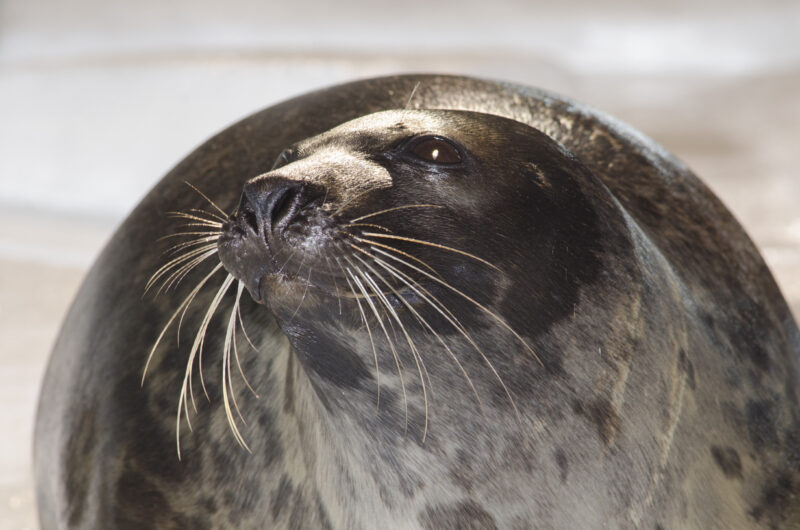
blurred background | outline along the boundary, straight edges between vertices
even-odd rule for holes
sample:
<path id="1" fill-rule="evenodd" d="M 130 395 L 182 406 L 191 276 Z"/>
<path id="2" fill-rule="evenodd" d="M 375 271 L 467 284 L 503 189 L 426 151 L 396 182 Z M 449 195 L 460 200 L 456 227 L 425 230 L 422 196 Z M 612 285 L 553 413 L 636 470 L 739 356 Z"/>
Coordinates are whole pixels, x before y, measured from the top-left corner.
<path id="1" fill-rule="evenodd" d="M 247 114 L 299 93 L 358 78 L 405 72 L 455 73 L 514 81 L 558 92 L 617 116 L 663 144 L 696 171 L 734 212 L 760 247 L 795 312 L 800 315 L 800 4 L 795 0 L 668 0 L 651 5 L 637 0 L 542 2 L 520 0 L 439 2 L 412 0 L 384 5 L 365 0 L 275 2 L 270 0 L 139 0 L 135 3 L 101 0 L 0 0 L 0 430 L 0 528 L 36 528 L 30 458 L 32 425 L 40 378 L 57 329 L 86 269 L 116 226 L 158 178 L 204 139 Z"/>

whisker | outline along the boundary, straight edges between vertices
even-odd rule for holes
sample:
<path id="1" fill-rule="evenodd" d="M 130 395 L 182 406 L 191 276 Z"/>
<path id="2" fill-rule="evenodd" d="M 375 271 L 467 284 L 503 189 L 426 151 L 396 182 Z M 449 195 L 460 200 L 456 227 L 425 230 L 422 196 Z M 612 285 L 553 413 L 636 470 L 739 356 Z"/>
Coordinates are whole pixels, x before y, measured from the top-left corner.
<path id="1" fill-rule="evenodd" d="M 141 385 L 143 385 L 145 380 L 146 374 L 151 361 L 158 346 L 172 323 L 177 317 L 180 312 L 188 307 L 194 299 L 200 290 L 214 274 L 222 268 L 222 263 L 215 265 L 214 269 L 205 276 L 182 302 L 177 309 L 172 315 L 157 338 L 147 358 L 144 368 L 141 381 Z"/>
<path id="2" fill-rule="evenodd" d="M 350 223 L 354 223 L 368 218 L 398 210 L 410 208 L 422 208 L 426 207 L 437 208 L 444 208 L 446 207 L 441 205 L 425 204 L 413 204 L 409 205 L 404 205 L 386 209 L 375 212 L 370 213 L 351 220 Z"/>
<path id="3" fill-rule="evenodd" d="M 386 249 L 401 255 L 421 264 L 436 275 L 440 277 L 442 276 L 431 266 L 422 260 L 411 255 L 394 247 L 370 240 L 366 239 L 354 235 L 350 235 L 358 242 L 376 246 Z"/>
<path id="4" fill-rule="evenodd" d="M 404 107 L 404 110 L 407 110 L 410 106 L 414 96 L 420 86 L 421 82 L 417 82 L 414 86 L 408 98 Z"/>
<path id="5" fill-rule="evenodd" d="M 199 245 L 208 244 L 213 241 L 217 241 L 220 237 L 218 234 L 213 236 L 209 236 L 192 240 L 176 244 L 169 248 L 164 251 L 164 255 L 172 255 L 176 254 L 181 251 L 195 247 Z"/>
<path id="6" fill-rule="evenodd" d="M 400 361 L 394 343 L 391 339 L 382 318 L 380 316 L 371 297 L 370 297 L 362 283 L 356 275 L 348 268 L 346 272 L 350 275 L 359 288 L 374 314 L 385 336 L 395 361 L 398 376 L 400 380 L 405 412 L 405 423 L 404 434 L 407 433 L 409 417 L 407 394 L 402 373 Z M 354 266 L 351 261 L 351 266 Z"/>
<path id="7" fill-rule="evenodd" d="M 311 277 L 313 270 L 310 264 L 309 266 L 309 273 L 305 285 L 304 291 L 302 296 L 300 302 L 292 315 L 289 320 L 289 323 L 291 323 L 296 315 L 299 311 L 302 305 L 305 300 L 307 295 Z M 300 266 L 302 268 L 302 262 Z M 304 257 L 305 260 L 305 254 Z"/>
<path id="8" fill-rule="evenodd" d="M 397 298 L 404 304 L 408 305 L 406 301 L 392 285 L 383 276 L 380 272 L 376 270 L 372 267 L 364 260 L 356 255 L 354 257 L 360 261 L 366 267 L 387 286 L 390 292 L 389 294 L 393 294 Z M 388 299 L 385 299 L 385 295 L 388 294 L 382 291 L 373 280 L 372 282 L 373 290 L 377 293 L 379 293 L 379 297 L 381 297 L 388 302 Z M 398 319 L 398 324 L 400 325 L 402 330 L 404 334 L 408 337 L 408 334 L 406 334 L 405 329 L 402 323 Z M 409 308 L 418 318 L 422 318 L 412 309 L 409 305 Z M 386 307 L 392 312 L 396 314 L 393 308 L 390 305 Z M 427 375 L 427 370 L 425 369 L 424 360 L 422 365 Z M 368 253 L 364 252 L 368 256 L 374 259 L 375 258 Z M 354 246 L 355 250 L 360 250 Z M 420 360 L 422 360 L 421 353 L 420 354 Z M 430 377 L 428 376 L 429 384 L 430 382 Z M 419 353 L 419 349 L 415 351 Z M 431 390 L 433 390 L 431 383 Z"/>
<path id="9" fill-rule="evenodd" d="M 373 291 L 378 297 L 395 320 L 400 328 L 408 343 L 414 360 L 416 365 L 423 393 L 423 397 L 425 414 L 422 442 L 424 443 L 427 433 L 429 412 L 427 389 L 424 380 L 421 364 L 425 363 L 421 360 L 421 355 L 411 337 L 394 309 L 388 300 L 371 277 L 359 269 L 356 270 L 361 274 L 363 279 L 371 286 Z"/>
<path id="10" fill-rule="evenodd" d="M 369 227 L 379 229 L 384 231 L 388 233 L 392 233 L 392 230 L 380 225 L 369 223 L 354 223 L 350 222 L 347 226 L 358 226 Z"/>
<path id="11" fill-rule="evenodd" d="M 192 184 L 187 181 L 183 182 L 190 187 L 202 197 L 213 207 L 219 212 L 221 213 L 223 217 L 227 217 L 228 214 L 224 211 L 213 201 L 206 195 L 196 187 Z"/>
<path id="12" fill-rule="evenodd" d="M 222 375 L 222 386 L 223 402 L 227 420 L 236 441 L 249 452 L 251 452 L 236 424 L 236 421 L 231 410 L 230 403 L 232 401 L 238 415 L 244 424 L 247 425 L 237 404 L 232 382 L 230 365 L 231 349 L 235 344 L 236 318 L 236 303 L 231 310 L 226 332 L 223 350 Z M 240 282 L 237 291 L 237 303 L 244 286 Z"/>
<path id="13" fill-rule="evenodd" d="M 220 223 L 209 221 L 202 222 L 187 222 L 180 225 L 182 228 L 203 229 L 210 233 L 221 233 L 222 228 Z M 170 216 L 174 218 L 176 216 Z"/>
<path id="14" fill-rule="evenodd" d="M 214 222 L 218 221 L 224 224 L 229 220 L 227 213 L 225 216 L 221 216 L 217 213 L 197 208 L 192 208 L 186 211 L 191 212 L 199 216 L 208 216 L 206 220 Z"/>
<path id="15" fill-rule="evenodd" d="M 360 300 L 356 298 L 357 305 L 363 322 L 367 330 L 368 335 L 372 348 L 375 365 L 377 388 L 377 403 L 376 407 L 378 411 L 380 407 L 380 372 L 376 348 L 366 315 L 361 304 Z M 345 276 L 352 291 L 353 287 L 349 279 Z"/>
<path id="16" fill-rule="evenodd" d="M 234 306 L 238 319 L 239 324 L 246 339 L 255 352 L 259 351 L 250 340 L 250 339 L 245 329 L 241 313 L 240 306 L 241 296 L 245 285 L 240 282 L 237 289 L 237 294 Z M 245 385 L 256 398 L 260 397 L 255 391 L 249 382 L 249 381 L 245 375 L 241 365 L 235 338 L 233 342 L 235 358 L 239 372 Z"/>
<path id="17" fill-rule="evenodd" d="M 164 281 L 162 285 L 157 291 L 157 295 L 167 291 L 175 286 L 193 269 L 212 255 L 216 254 L 217 250 L 214 245 L 212 248 L 205 250 L 203 254 L 199 255 L 189 262 L 183 265 L 171 273 Z"/>
<path id="18" fill-rule="evenodd" d="M 437 278 L 413 265 L 403 261 L 388 253 L 378 248 L 373 248 L 374 251 L 388 258 L 401 263 L 425 276 L 452 291 L 470 302 L 490 316 L 498 323 L 513 334 L 538 362 L 544 368 L 542 361 L 534 351 L 520 335 L 498 315 L 483 305 L 478 302 L 473 298 L 446 282 Z"/>
<path id="19" fill-rule="evenodd" d="M 198 360 L 201 378 L 201 383 L 203 382 L 202 371 L 202 347 L 207 329 L 213 315 L 220 303 L 222 298 L 234 280 L 233 276 L 228 274 L 223 283 L 216 294 L 204 316 L 189 355 L 181 389 L 178 406 L 178 411 L 176 419 L 176 442 L 179 461 L 181 457 L 180 446 L 180 429 L 181 411 L 183 408 L 186 412 L 187 422 L 190 426 L 189 413 L 187 406 L 187 387 L 193 367 L 195 356 L 199 353 Z M 192 393 L 191 388 L 189 388 L 189 393 Z"/>
<path id="20" fill-rule="evenodd" d="M 329 257 L 325 256 L 326 263 L 332 280 L 334 284 L 337 295 L 339 314 L 341 317 L 342 313 L 342 301 L 341 294 L 338 287 L 338 283 L 336 281 L 336 277 L 332 269 Z M 343 276 L 345 271 L 342 270 Z M 351 288 L 352 291 L 352 285 Z"/>
<path id="21" fill-rule="evenodd" d="M 177 218 L 190 220 L 201 225 L 209 226 L 214 227 L 221 228 L 223 223 L 207 219 L 198 215 L 185 212 L 175 211 L 171 211 L 166 214 L 173 218 Z"/>
<path id="22" fill-rule="evenodd" d="M 447 246 L 427 241 L 401 236 L 371 232 L 364 232 L 363 235 L 371 237 L 375 237 L 391 239 L 429 246 L 463 255 L 469 257 L 486 265 L 500 272 L 503 271 L 493 264 L 471 253 Z"/>
<path id="23" fill-rule="evenodd" d="M 247 341 L 254 351 L 258 352 L 260 350 L 254 344 L 246 330 L 240 309 L 240 305 L 237 305 L 237 309 L 239 316 L 239 320 L 241 327 L 243 333 Z"/>
<path id="24" fill-rule="evenodd" d="M 145 295 L 153 285 L 158 282 L 159 279 L 171 269 L 186 261 L 188 261 L 197 256 L 215 247 L 215 245 L 211 245 L 191 250 L 186 253 L 172 259 L 158 269 L 151 277 L 145 285 Z"/>
<path id="25" fill-rule="evenodd" d="M 281 275 L 280 274 L 296 255 L 298 253 L 293 249 L 291 248 L 281 249 L 281 252 L 287 252 L 288 250 L 289 256 L 283 264 L 277 271 L 277 275 Z M 299 271 L 302 267 L 306 255 L 304 252 L 300 265 L 297 270 Z M 275 259 L 279 258 L 276 254 Z"/>
<path id="26" fill-rule="evenodd" d="M 421 290 L 427 292 L 426 290 L 398 271 L 378 258 L 371 256 L 375 263 L 382 267 L 399 280 L 401 281 L 441 314 L 445 319 L 467 338 L 468 341 L 474 345 L 483 358 L 497 375 L 488 359 L 472 340 L 457 319 L 453 320 L 446 313 L 452 314 L 440 301 L 431 295 L 436 304 L 411 284 L 416 284 Z M 422 324 L 434 335 L 450 355 L 464 376 L 473 392 L 478 404 L 480 410 L 483 411 L 483 405 L 472 380 L 455 354 L 445 342 L 441 336 L 397 291 L 393 289 L 395 295 L 418 320 Z M 358 260 L 367 265 L 364 260 L 355 256 Z M 390 284 L 384 280 L 384 282 L 391 288 Z M 501 385 L 505 386 L 502 380 L 500 380 Z M 436 305 L 442 306 L 444 311 Z M 512 400 L 513 405 L 513 398 L 509 395 Z"/>
<path id="27" fill-rule="evenodd" d="M 162 241 L 170 238 L 186 236 L 192 236 L 197 235 L 204 236 L 215 235 L 220 236 L 221 232 L 215 229 L 213 230 L 194 231 L 186 232 L 178 232 L 166 235 L 158 238 L 157 241 Z"/>

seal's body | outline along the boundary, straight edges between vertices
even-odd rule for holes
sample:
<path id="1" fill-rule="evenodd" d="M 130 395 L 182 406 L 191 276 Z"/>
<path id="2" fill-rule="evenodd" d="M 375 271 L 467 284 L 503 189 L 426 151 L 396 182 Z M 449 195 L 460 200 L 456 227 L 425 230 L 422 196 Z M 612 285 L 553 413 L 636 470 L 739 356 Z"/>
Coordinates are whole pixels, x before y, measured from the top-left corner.
<path id="1" fill-rule="evenodd" d="M 636 133 L 600 115 L 545 93 L 521 87 L 453 77 L 409 76 L 357 82 L 306 95 L 258 113 L 211 139 L 166 176 L 125 222 L 92 269 L 66 319 L 43 385 L 34 447 L 42 527 L 537 528 L 770 528 L 800 526 L 800 409 L 796 392 L 800 371 L 800 335 L 788 308 L 755 247 L 725 208 L 681 163 Z M 178 286 L 166 296 L 140 296 L 154 271 L 153 285 Z M 177 230 L 163 215 L 178 210 L 191 227 Z M 180 345 L 162 330 L 181 327 Z M 178 230 L 188 240 L 159 240 Z M 143 386 L 141 371 L 153 348 Z M 185 186 L 187 180 L 215 204 Z M 170 245 L 179 257 L 163 258 Z"/>

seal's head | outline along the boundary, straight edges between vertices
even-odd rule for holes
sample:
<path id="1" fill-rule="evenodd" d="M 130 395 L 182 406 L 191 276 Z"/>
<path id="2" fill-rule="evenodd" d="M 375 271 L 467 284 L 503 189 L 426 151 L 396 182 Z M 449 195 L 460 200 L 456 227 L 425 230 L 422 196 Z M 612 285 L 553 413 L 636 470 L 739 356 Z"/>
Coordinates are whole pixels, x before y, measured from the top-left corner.
<path id="1" fill-rule="evenodd" d="M 604 188 L 589 170 L 549 137 L 522 123 L 491 115 L 461 111 L 382 111 L 347 123 L 290 147 L 281 154 L 271 171 L 247 181 L 237 209 L 224 226 L 218 245 L 222 265 L 259 301 L 270 308 L 313 378 L 341 388 L 369 388 L 378 394 L 380 373 L 387 366 L 419 368 L 421 390 L 438 380 L 480 369 L 493 372 L 491 391 L 512 397 L 505 382 L 517 370 L 555 374 L 561 369 L 558 352 L 538 351 L 533 345 L 552 325 L 574 313 L 581 287 L 593 281 L 600 270 L 603 252 L 596 202 L 586 196 L 603 196 Z M 476 394 L 475 385 L 466 377 L 464 391 Z"/>

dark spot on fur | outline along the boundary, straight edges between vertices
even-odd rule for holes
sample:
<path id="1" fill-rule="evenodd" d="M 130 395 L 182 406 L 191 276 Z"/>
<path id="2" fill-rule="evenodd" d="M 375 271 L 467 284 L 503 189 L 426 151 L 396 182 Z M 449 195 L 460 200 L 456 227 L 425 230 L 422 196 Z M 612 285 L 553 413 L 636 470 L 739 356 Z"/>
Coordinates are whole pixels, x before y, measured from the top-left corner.
<path id="1" fill-rule="evenodd" d="M 319 527 L 324 530 L 332 530 L 332 525 L 329 518 L 328 513 L 325 507 L 322 503 L 320 496 L 317 493 L 316 500 L 317 508 L 317 512 Z"/>
<path id="2" fill-rule="evenodd" d="M 449 477 L 466 492 L 469 493 L 472 491 L 474 484 L 474 473 L 471 466 L 472 458 L 469 452 L 463 449 L 457 449 L 455 463 L 450 468 Z"/>
<path id="3" fill-rule="evenodd" d="M 750 515 L 758 522 L 764 520 L 769 523 L 771 527 L 782 528 L 781 524 L 787 516 L 787 509 L 790 508 L 794 500 L 795 488 L 790 474 L 784 472 L 778 476 L 775 482 L 769 485 L 763 490 L 760 502 L 750 511 Z"/>
<path id="4" fill-rule="evenodd" d="M 262 461 L 262 466 L 267 469 L 283 458 L 283 447 L 281 441 L 280 435 L 276 427 L 275 415 L 266 407 L 261 407 L 258 411 L 257 422 L 260 428 L 259 433 L 259 437 L 263 445 L 264 449 L 260 454 Z M 224 450 L 230 452 L 230 446 L 225 446 Z M 245 455 L 238 455 L 242 457 L 246 459 Z M 230 443 L 227 439 L 225 443 Z"/>
<path id="5" fill-rule="evenodd" d="M 728 478 L 742 478 L 742 466 L 739 454 L 736 450 L 730 447 L 722 447 L 714 445 L 710 449 L 711 454 L 718 466 Z"/>
<path id="6" fill-rule="evenodd" d="M 294 397 L 294 356 L 291 352 L 288 356 L 284 388 L 284 398 L 283 411 L 288 414 L 293 413 Z"/>
<path id="7" fill-rule="evenodd" d="M 567 478 L 568 472 L 568 460 L 563 450 L 563 449 L 558 448 L 555 453 L 555 459 L 560 471 L 560 478 L 563 484 L 565 483 Z"/>
<path id="8" fill-rule="evenodd" d="M 655 528 L 655 530 L 664 530 L 664 528 L 660 523 L 656 523 Z"/>
<path id="9" fill-rule="evenodd" d="M 284 330 L 298 355 L 299 359 L 307 370 L 316 375 L 321 379 L 339 387 L 350 388 L 359 388 L 364 380 L 371 380 L 373 376 L 359 356 L 350 349 L 350 345 L 345 342 L 349 337 L 325 329 L 301 327 L 299 324 L 295 325 L 286 324 Z M 324 394 L 318 390 L 318 395 Z"/>
<path id="10" fill-rule="evenodd" d="M 300 529 L 306 527 L 304 523 L 305 520 L 310 508 L 305 501 L 302 491 L 299 490 L 295 490 L 292 502 L 292 511 L 289 520 L 288 528 L 295 529 Z"/>
<path id="11" fill-rule="evenodd" d="M 686 375 L 686 380 L 688 385 L 691 390 L 696 390 L 696 385 L 695 372 L 693 364 L 683 349 L 681 349 L 679 353 L 679 367 L 682 372 Z"/>
<path id="12" fill-rule="evenodd" d="M 114 503 L 116 507 L 114 514 L 114 527 L 126 529 L 141 528 L 160 528 L 169 529 L 196 528 L 200 529 L 207 528 L 203 521 L 193 519 L 191 523 L 179 514 L 173 511 L 163 494 L 144 474 L 136 471 L 125 471 L 117 481 L 114 496 Z"/>
<path id="13" fill-rule="evenodd" d="M 510 214 L 494 216 L 491 229 L 503 234 L 513 234 L 517 251 L 473 249 L 480 254 L 507 256 L 499 265 L 514 282 L 506 292 L 500 310 L 512 328 L 526 330 L 526 335 L 533 339 L 549 330 L 555 323 L 572 316 L 580 291 L 597 282 L 605 260 L 609 259 L 604 245 L 607 235 L 603 229 L 605 223 L 614 222 L 605 216 L 601 219 L 579 184 L 582 180 L 591 181 L 591 171 L 579 163 L 568 163 L 552 155 L 550 146 L 540 142 L 533 142 L 529 156 L 537 160 L 537 173 L 543 172 L 553 187 L 547 192 L 533 192 L 504 198 L 503 206 Z M 539 355 L 548 373 L 557 373 L 562 371 L 562 356 L 556 350 Z M 515 261 L 514 257 L 519 255 L 537 256 L 536 274 L 530 274 L 526 269 L 526 261 Z M 615 253 L 621 260 L 630 250 L 630 242 L 626 240 L 615 241 Z M 481 243 L 499 240 L 495 232 L 474 238 Z M 539 175 L 533 174 L 527 177 L 535 180 Z"/>
<path id="14" fill-rule="evenodd" d="M 271 510 L 273 521 L 277 521 L 280 515 L 282 509 L 288 502 L 293 491 L 293 487 L 290 479 L 284 474 L 282 476 L 277 488 L 273 493 L 271 503 Z"/>
<path id="15" fill-rule="evenodd" d="M 573 402 L 573 410 L 578 414 L 586 417 L 593 422 L 600 437 L 607 447 L 613 442 L 619 427 L 619 417 L 607 399 L 600 398 L 587 405 L 585 405 L 579 401 Z"/>
<path id="16" fill-rule="evenodd" d="M 767 400 L 755 401 L 751 400 L 747 402 L 746 413 L 746 418 L 749 436 L 754 448 L 759 452 L 777 445 L 778 441 L 778 435 L 776 429 L 776 416 L 775 405 L 773 401 Z"/>
<path id="17" fill-rule="evenodd" d="M 701 311 L 699 315 L 701 320 L 703 323 L 705 328 L 710 329 L 714 329 L 716 323 L 713 315 L 705 311 Z"/>
<path id="18" fill-rule="evenodd" d="M 784 451 L 786 456 L 786 460 L 789 466 L 793 470 L 800 470 L 800 422 L 795 422 L 791 428 L 784 432 Z"/>
<path id="19" fill-rule="evenodd" d="M 497 524 L 492 516 L 471 499 L 453 504 L 445 505 L 429 505 L 418 516 L 419 523 L 427 530 L 482 530 L 497 529 Z"/>
<path id="20" fill-rule="evenodd" d="M 770 357 L 763 345 L 769 342 L 765 332 L 773 327 L 762 306 L 746 296 L 739 299 L 736 315 L 740 316 L 738 324 L 731 330 L 735 344 L 739 345 L 737 350 L 745 353 L 753 364 L 762 372 L 766 372 L 770 366 Z"/>

